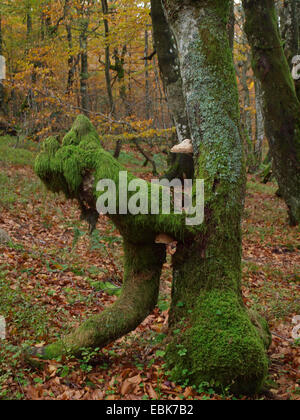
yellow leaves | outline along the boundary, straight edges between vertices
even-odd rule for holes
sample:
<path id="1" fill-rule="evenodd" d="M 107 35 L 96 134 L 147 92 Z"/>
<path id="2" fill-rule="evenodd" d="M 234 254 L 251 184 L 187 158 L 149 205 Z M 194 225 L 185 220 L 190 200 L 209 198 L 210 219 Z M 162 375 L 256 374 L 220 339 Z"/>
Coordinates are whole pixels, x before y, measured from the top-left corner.
<path id="1" fill-rule="evenodd" d="M 248 87 L 249 90 L 252 90 L 254 86 L 254 81 L 251 81 L 250 85 Z"/>

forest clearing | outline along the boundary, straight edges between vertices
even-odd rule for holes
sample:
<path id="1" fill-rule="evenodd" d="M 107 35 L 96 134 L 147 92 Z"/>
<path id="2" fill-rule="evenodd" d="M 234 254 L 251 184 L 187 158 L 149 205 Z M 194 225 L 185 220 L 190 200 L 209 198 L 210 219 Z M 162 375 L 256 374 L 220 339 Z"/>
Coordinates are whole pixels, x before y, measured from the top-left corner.
<path id="1" fill-rule="evenodd" d="M 213 400 L 300 400 L 300 230 L 300 75 L 300 0 L 183 0 L 152 0 L 146 3 L 133 0 L 4 0 L 0 10 L 0 400 L 192 401 Z"/>

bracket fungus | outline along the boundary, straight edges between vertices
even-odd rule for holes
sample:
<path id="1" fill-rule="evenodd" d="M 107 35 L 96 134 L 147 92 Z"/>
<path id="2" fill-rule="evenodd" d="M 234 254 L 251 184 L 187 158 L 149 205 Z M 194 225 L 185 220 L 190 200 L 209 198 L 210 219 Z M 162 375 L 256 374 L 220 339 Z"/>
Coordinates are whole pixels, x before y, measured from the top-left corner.
<path id="1" fill-rule="evenodd" d="M 175 146 L 171 149 L 171 153 L 182 154 L 193 154 L 194 152 L 194 151 L 191 139 L 186 139 L 181 143 Z"/>

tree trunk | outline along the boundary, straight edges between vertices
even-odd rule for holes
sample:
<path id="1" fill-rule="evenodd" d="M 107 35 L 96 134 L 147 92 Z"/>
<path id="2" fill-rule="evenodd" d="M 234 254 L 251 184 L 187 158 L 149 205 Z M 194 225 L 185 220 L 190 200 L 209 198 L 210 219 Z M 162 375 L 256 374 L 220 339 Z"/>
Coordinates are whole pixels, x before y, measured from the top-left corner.
<path id="1" fill-rule="evenodd" d="M 151 108 L 150 89 L 149 68 L 148 60 L 145 60 L 145 102 L 146 120 L 150 120 L 151 116 Z M 145 32 L 145 46 L 144 51 L 145 57 L 148 57 L 149 53 L 149 38 L 148 29 L 146 29 Z"/>
<path id="2" fill-rule="evenodd" d="M 189 378 L 192 383 L 200 384 L 204 382 L 213 383 L 217 387 L 230 386 L 233 391 L 251 393 L 260 389 L 267 373 L 268 365 L 263 344 L 256 329 L 252 324 L 243 303 L 241 292 L 241 222 L 245 185 L 245 169 L 243 159 L 243 150 L 239 124 L 240 119 L 237 88 L 227 30 L 229 0 L 169 1 L 163 1 L 178 45 L 183 86 L 195 154 L 196 178 L 205 179 L 206 215 L 205 220 L 193 244 L 179 244 L 173 263 L 175 268 L 170 316 L 171 340 L 167 353 L 167 359 L 171 366 L 174 379 Z"/>
<path id="3" fill-rule="evenodd" d="M 80 47 L 80 58 L 81 62 L 80 81 L 81 109 L 82 107 L 84 114 L 88 114 L 89 109 L 88 82 L 89 75 L 88 72 L 88 61 L 87 38 L 87 33 L 89 22 L 87 18 L 82 18 L 80 24 L 80 35 L 79 39 Z"/>
<path id="4" fill-rule="evenodd" d="M 77 63 L 74 56 L 72 52 L 73 48 L 72 28 L 70 24 L 66 24 L 66 28 L 68 44 L 69 53 L 68 60 L 68 72 L 67 87 L 66 91 L 68 95 L 72 92 L 72 90 L 74 83 L 74 77 Z"/>
<path id="5" fill-rule="evenodd" d="M 234 0 L 230 0 L 230 9 L 229 13 L 228 30 L 229 42 L 231 50 L 233 51 L 234 47 L 235 26 L 235 2 Z"/>
<path id="6" fill-rule="evenodd" d="M 174 125 L 176 129 L 179 143 L 186 139 L 190 139 L 190 133 L 188 119 L 185 102 L 182 89 L 182 81 L 180 73 L 180 66 L 176 42 L 167 22 L 163 10 L 161 0 L 151 0 L 151 12 L 153 28 L 154 45 L 158 56 L 159 66 L 164 88 Z M 176 178 L 193 178 L 194 172 L 194 166 L 192 157 L 185 155 L 179 155 L 164 177 L 170 180 Z"/>
<path id="7" fill-rule="evenodd" d="M 5 93 L 3 81 L 4 80 L 0 79 L 0 114 L 5 114 Z M 0 56 L 4 55 L 3 54 L 3 43 L 2 26 L 2 17 L 0 13 Z"/>
<path id="8" fill-rule="evenodd" d="M 284 0 L 282 7 L 280 11 L 280 26 L 282 39 L 285 41 L 284 48 L 287 59 L 289 64 L 291 65 L 291 61 L 293 57 L 299 53 L 299 24 L 297 10 L 297 0 Z"/>
<path id="9" fill-rule="evenodd" d="M 265 136 L 264 120 L 263 111 L 263 100 L 261 87 L 260 83 L 256 78 L 255 83 L 255 95 L 256 117 L 256 137 L 254 155 L 255 153 L 255 162 L 256 170 L 258 169 L 262 161 L 262 153 L 263 143 Z"/>
<path id="10" fill-rule="evenodd" d="M 284 0 L 279 12 L 280 12 L 280 23 L 281 35 L 285 43 L 284 46 L 284 51 L 288 61 L 289 67 L 292 68 L 292 60 L 296 55 L 300 55 L 300 2 L 297 0 Z M 300 83 L 299 79 L 294 81 L 295 84 L 298 100 L 300 100 Z"/>
<path id="11" fill-rule="evenodd" d="M 111 66 L 110 59 L 110 48 L 108 42 L 109 30 L 108 21 L 105 17 L 108 13 L 108 7 L 107 0 L 101 0 L 102 5 L 102 9 L 104 16 L 105 41 L 106 45 L 105 46 L 105 71 L 106 85 L 111 115 L 114 115 L 115 109 L 111 84 L 110 70 Z"/>
<path id="12" fill-rule="evenodd" d="M 104 19 L 105 41 L 106 44 L 105 49 L 105 74 L 106 86 L 111 116 L 115 116 L 115 106 L 112 89 L 110 72 L 111 68 L 110 52 L 109 39 L 108 41 L 109 33 L 109 27 L 107 18 L 105 17 L 108 13 L 108 5 L 107 0 L 101 0 L 103 15 L 104 13 Z M 115 147 L 114 156 L 117 160 L 119 157 L 121 152 L 122 146 L 122 141 L 118 140 Z"/>
<path id="13" fill-rule="evenodd" d="M 246 15 L 246 24 L 245 28 L 253 55 L 253 67 L 256 77 L 260 80 L 263 93 L 264 105 L 265 128 L 273 160 L 273 168 L 275 176 L 288 209 L 291 225 L 299 224 L 300 219 L 300 104 L 298 100 L 289 67 L 282 47 L 282 43 L 279 33 L 276 13 L 273 0 L 244 0 L 243 3 Z"/>

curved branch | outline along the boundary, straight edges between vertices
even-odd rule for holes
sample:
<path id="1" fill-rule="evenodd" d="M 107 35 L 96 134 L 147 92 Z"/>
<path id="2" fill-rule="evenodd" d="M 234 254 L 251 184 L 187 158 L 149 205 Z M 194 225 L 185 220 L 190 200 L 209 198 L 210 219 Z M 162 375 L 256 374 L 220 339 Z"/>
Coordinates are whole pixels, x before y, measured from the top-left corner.
<path id="1" fill-rule="evenodd" d="M 125 241 L 124 247 L 125 253 L 125 266 L 124 283 L 121 296 L 112 306 L 107 308 L 101 313 L 90 318 L 77 329 L 69 335 L 57 342 L 40 349 L 31 348 L 30 352 L 31 356 L 38 356 L 43 359 L 54 359 L 62 355 L 70 355 L 79 356 L 85 348 L 102 348 L 117 339 L 132 331 L 139 326 L 142 321 L 153 311 L 157 302 L 159 290 L 159 283 L 162 266 L 165 260 L 165 246 L 159 245 L 151 246 L 147 245 L 143 246 L 138 246 Z"/>

